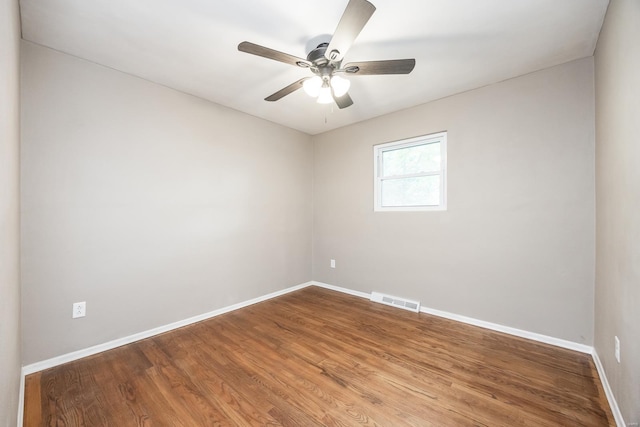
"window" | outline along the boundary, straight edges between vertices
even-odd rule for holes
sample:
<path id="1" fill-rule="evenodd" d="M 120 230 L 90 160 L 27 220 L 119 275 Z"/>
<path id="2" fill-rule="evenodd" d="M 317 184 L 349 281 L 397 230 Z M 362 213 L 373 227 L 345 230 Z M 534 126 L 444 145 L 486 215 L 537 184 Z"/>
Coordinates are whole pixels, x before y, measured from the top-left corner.
<path id="1" fill-rule="evenodd" d="M 374 146 L 374 168 L 375 172 L 374 199 L 374 211 L 409 211 L 446 210 L 446 132 L 442 132 Z"/>

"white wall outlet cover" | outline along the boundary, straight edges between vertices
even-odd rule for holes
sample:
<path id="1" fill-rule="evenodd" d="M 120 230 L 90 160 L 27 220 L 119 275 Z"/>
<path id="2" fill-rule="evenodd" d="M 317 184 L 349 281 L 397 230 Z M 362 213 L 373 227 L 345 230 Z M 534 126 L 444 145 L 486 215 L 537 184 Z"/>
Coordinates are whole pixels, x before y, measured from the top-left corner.
<path id="1" fill-rule="evenodd" d="M 615 357 L 618 363 L 620 363 L 620 341 L 618 337 L 616 336 L 614 337 L 615 345 Z"/>
<path id="2" fill-rule="evenodd" d="M 336 262 L 333 258 L 332 260 L 331 258 L 330 263 L 331 268 L 336 268 Z"/>
<path id="3" fill-rule="evenodd" d="M 73 304 L 72 318 L 86 317 L 86 302 L 78 302 Z"/>

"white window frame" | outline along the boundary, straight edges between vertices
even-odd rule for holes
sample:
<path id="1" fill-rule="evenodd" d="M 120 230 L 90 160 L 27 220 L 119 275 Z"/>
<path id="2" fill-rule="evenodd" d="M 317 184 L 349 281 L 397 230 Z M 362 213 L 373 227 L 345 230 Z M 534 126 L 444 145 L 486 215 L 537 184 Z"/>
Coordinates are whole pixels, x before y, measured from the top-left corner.
<path id="1" fill-rule="evenodd" d="M 373 146 L 374 162 L 374 211 L 379 212 L 402 211 L 442 211 L 447 209 L 446 183 L 447 159 L 447 131 L 420 136 Z M 382 182 L 387 179 L 407 178 L 440 175 L 440 200 L 438 205 L 397 206 L 391 207 L 381 206 L 382 197 L 381 193 L 382 189 Z M 439 143 L 441 151 L 441 167 L 439 171 L 418 174 L 383 177 L 379 175 L 382 173 L 382 152 L 389 151 L 416 146 L 429 144 L 431 143 Z"/>

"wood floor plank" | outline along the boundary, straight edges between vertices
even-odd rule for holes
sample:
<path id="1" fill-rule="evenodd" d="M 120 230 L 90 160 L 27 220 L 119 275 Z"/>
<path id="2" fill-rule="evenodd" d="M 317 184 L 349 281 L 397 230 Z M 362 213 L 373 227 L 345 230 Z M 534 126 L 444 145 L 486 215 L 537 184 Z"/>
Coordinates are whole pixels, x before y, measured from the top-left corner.
<path id="1" fill-rule="evenodd" d="M 41 425 L 43 417 L 42 412 L 42 407 L 41 378 L 42 374 L 41 371 L 25 377 L 24 425 Z"/>
<path id="2" fill-rule="evenodd" d="M 67 426 L 150 426 L 154 425 L 289 426 L 614 426 L 614 421 L 591 356 L 420 313 L 408 312 L 317 287 L 310 287 L 245 308 L 26 377 L 24 426 L 62 425 Z"/>
<path id="3" fill-rule="evenodd" d="M 328 409 L 327 402 L 341 408 L 339 412 L 332 412 L 332 420 L 337 421 L 344 418 L 351 426 L 356 418 L 361 425 L 378 425 L 368 417 L 351 401 L 353 397 L 343 396 L 341 390 L 333 385 L 330 380 L 319 375 L 322 370 L 297 357 L 290 357 L 291 353 L 284 351 L 284 347 L 276 338 L 277 331 L 282 330 L 277 328 L 273 334 L 266 334 L 257 327 L 251 328 L 244 324 L 241 319 L 237 319 L 226 333 L 233 333 L 252 338 L 250 348 L 234 351 L 229 349 L 228 354 L 233 360 L 233 364 L 241 366 L 249 372 L 265 386 L 274 392 L 272 400 L 279 396 L 286 396 L 286 400 L 278 405 L 292 403 L 292 409 L 298 408 L 295 412 L 302 414 L 315 407 L 317 398 L 331 397 L 330 402 L 322 401 L 315 411 L 325 413 Z M 299 425 L 325 425 L 316 421 L 308 420 Z M 271 372 L 278 372 L 273 376 L 260 375 Z M 282 370 L 284 360 L 288 369 Z M 303 389 L 311 393 L 299 393 Z"/>

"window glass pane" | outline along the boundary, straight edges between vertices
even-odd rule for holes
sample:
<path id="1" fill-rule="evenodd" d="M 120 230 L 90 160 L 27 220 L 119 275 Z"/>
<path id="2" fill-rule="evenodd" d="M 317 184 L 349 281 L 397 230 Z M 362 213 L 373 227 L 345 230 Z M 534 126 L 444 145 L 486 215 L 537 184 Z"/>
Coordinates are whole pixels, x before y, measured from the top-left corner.
<path id="1" fill-rule="evenodd" d="M 427 144 L 396 149 L 382 152 L 382 176 L 393 176 L 415 174 L 419 173 L 439 171 L 441 167 L 440 143 L 431 143 Z"/>
<path id="2" fill-rule="evenodd" d="M 383 180 L 381 184 L 382 185 L 381 198 L 381 206 L 386 207 L 419 206 L 436 206 L 440 204 L 440 175 L 394 179 Z"/>

